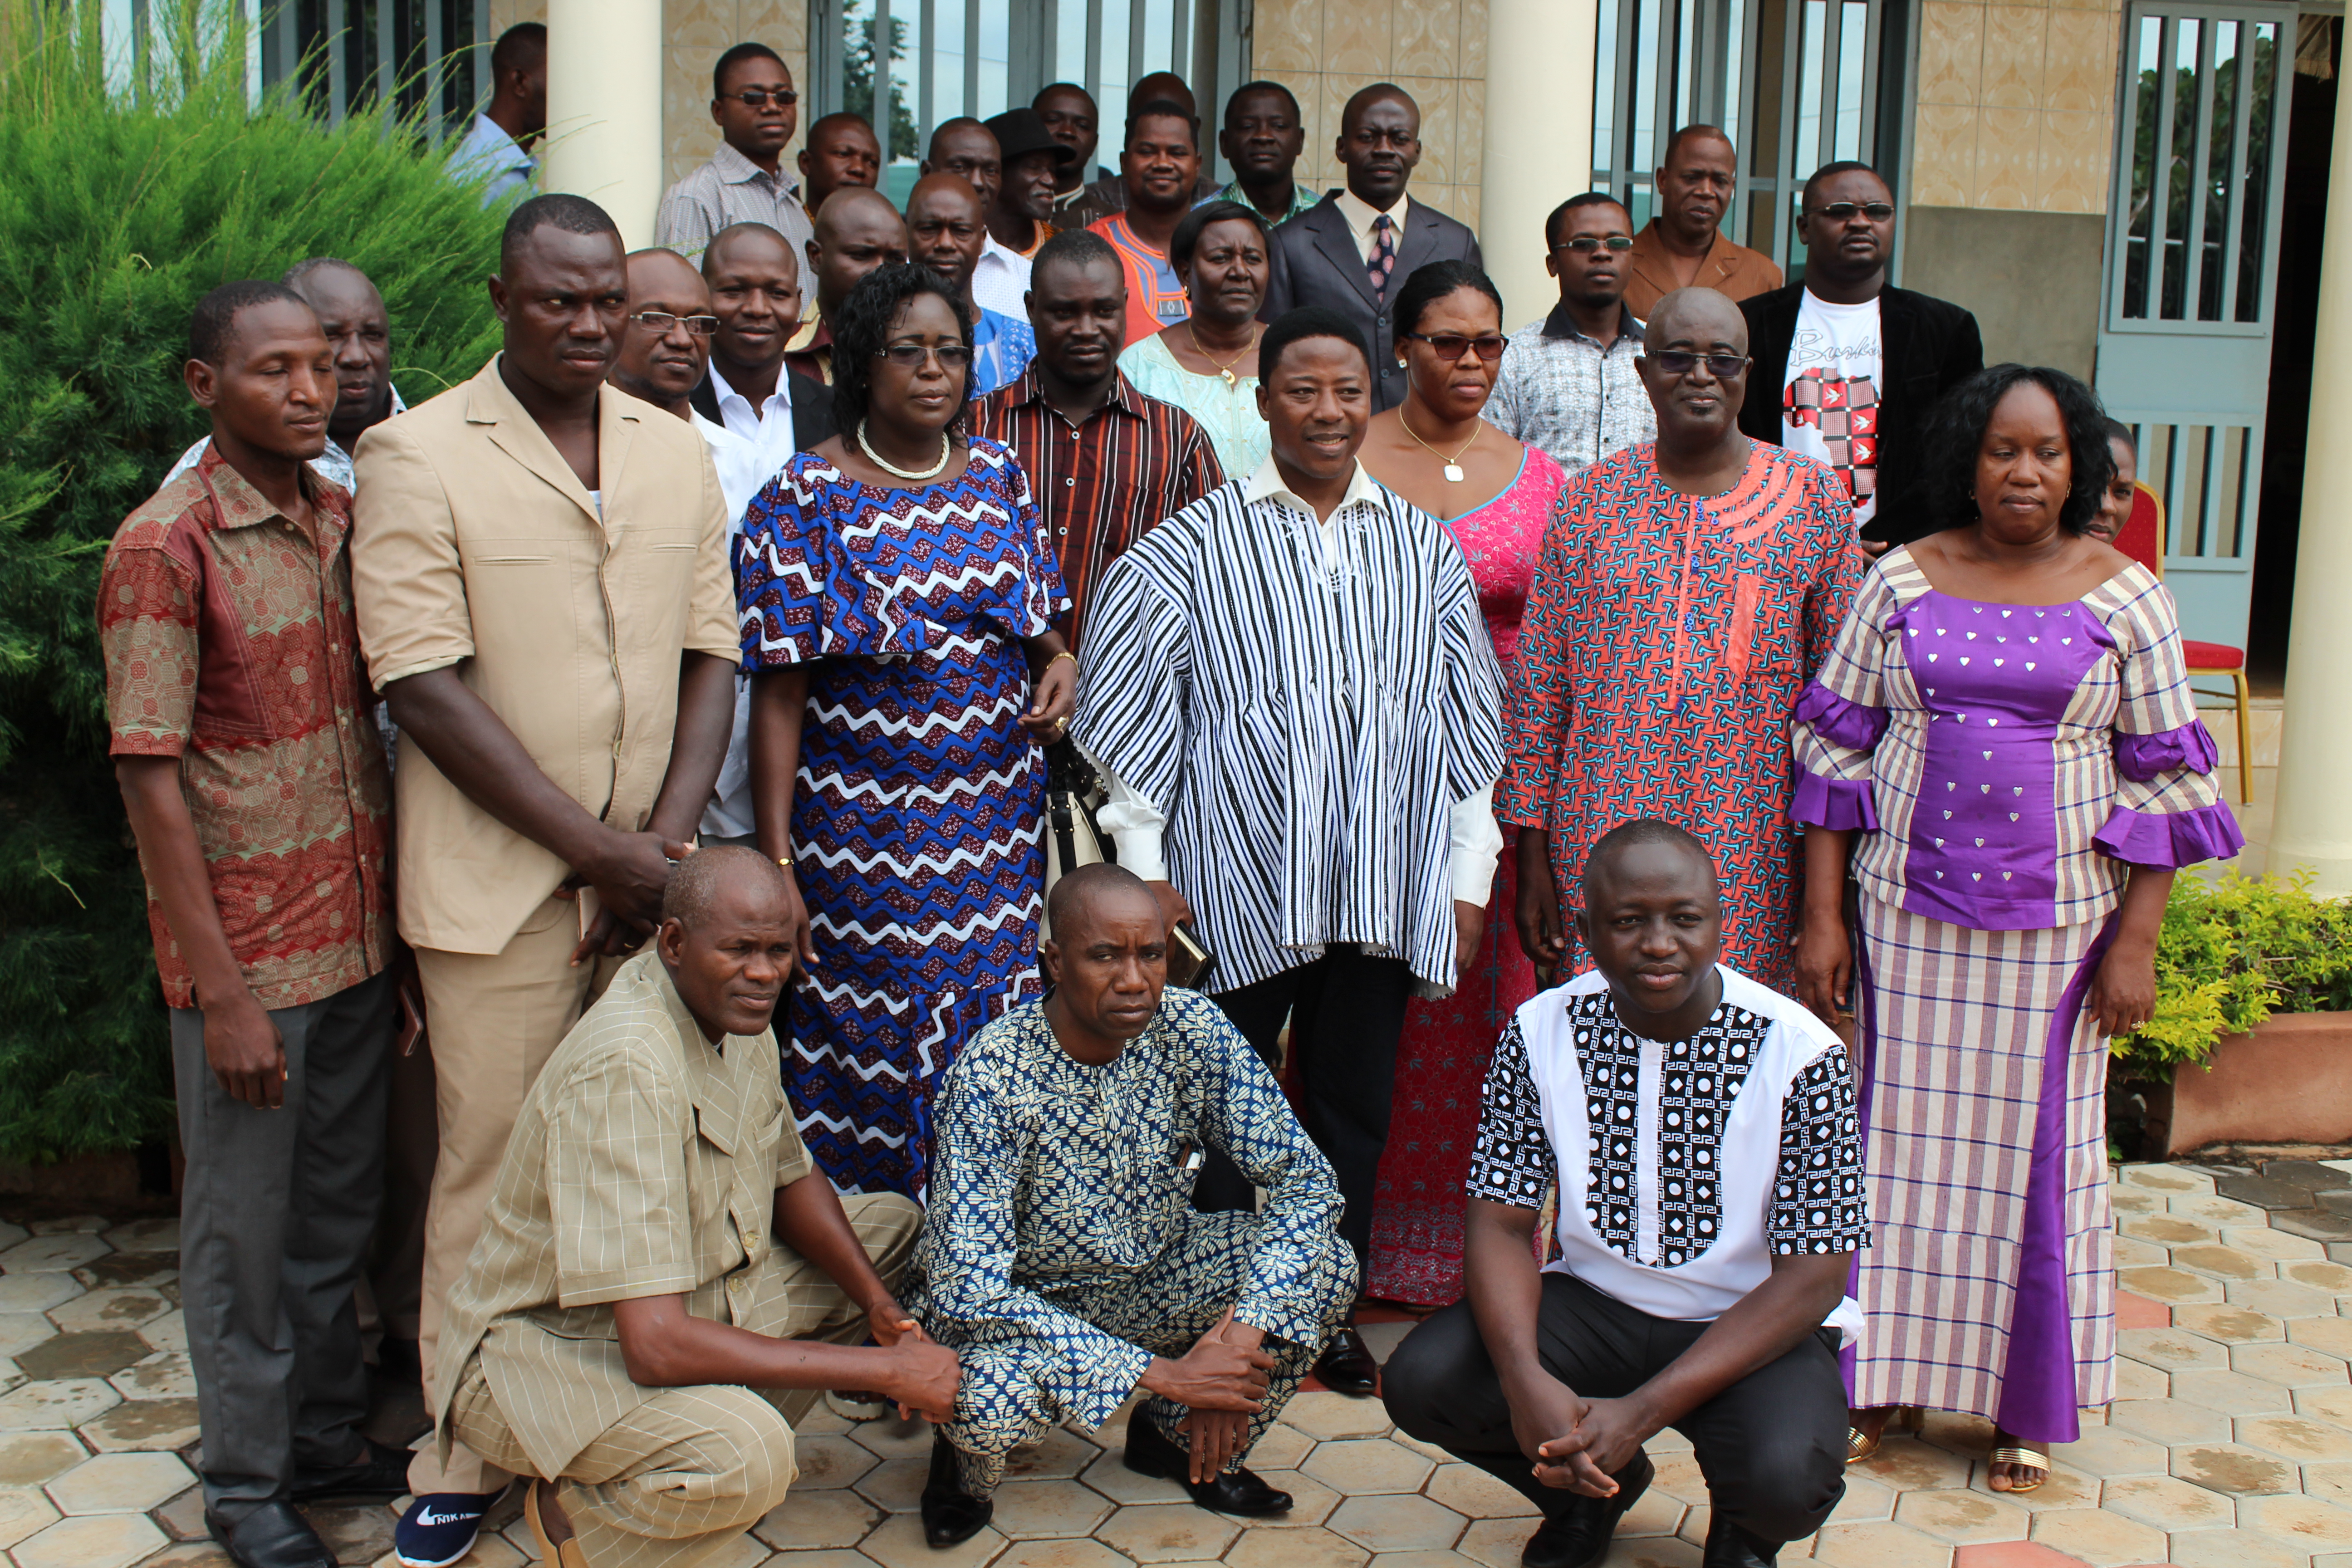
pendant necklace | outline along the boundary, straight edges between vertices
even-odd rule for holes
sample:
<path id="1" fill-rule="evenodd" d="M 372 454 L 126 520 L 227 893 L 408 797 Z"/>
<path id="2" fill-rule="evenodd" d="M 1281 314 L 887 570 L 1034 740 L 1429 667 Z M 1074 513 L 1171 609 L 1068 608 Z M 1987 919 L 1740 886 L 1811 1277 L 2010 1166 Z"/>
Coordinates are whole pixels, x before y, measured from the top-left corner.
<path id="1" fill-rule="evenodd" d="M 1187 334 L 1195 351 L 1214 366 L 1217 374 L 1229 388 L 1237 385 L 1237 378 L 1230 367 L 1255 348 L 1258 341 L 1259 331 L 1255 327 L 1249 343 L 1225 362 L 1219 363 L 1200 342 L 1189 321 L 1186 324 Z"/>
<path id="2" fill-rule="evenodd" d="M 1443 477 L 1447 482 L 1459 483 L 1466 481 L 1466 473 L 1460 465 L 1460 459 L 1479 438 L 1480 431 L 1475 427 L 1472 436 L 1451 458 L 1424 441 L 1414 432 L 1400 408 L 1400 424 L 1407 435 L 1433 456 L 1439 457 L 1444 463 Z"/>
<path id="3" fill-rule="evenodd" d="M 878 453 L 870 437 L 867 420 L 861 418 L 857 430 L 858 442 L 867 459 L 897 478 L 914 483 L 925 483 L 937 478 L 948 466 L 952 455 L 951 440 L 943 428 L 940 433 L 940 457 L 929 470 L 916 471 L 898 468 Z"/>

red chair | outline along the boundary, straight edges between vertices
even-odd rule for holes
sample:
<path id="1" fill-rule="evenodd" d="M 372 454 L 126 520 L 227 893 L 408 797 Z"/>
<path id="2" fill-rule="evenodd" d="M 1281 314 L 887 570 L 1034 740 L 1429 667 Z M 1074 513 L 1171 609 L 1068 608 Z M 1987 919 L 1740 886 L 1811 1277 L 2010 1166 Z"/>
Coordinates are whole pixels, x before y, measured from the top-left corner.
<path id="1" fill-rule="evenodd" d="M 2188 675 L 2192 678 L 2227 678 L 2232 683 L 2242 804 L 2251 804 L 2250 689 L 2245 673 L 2245 650 L 2226 645 L 2184 638 L 2183 648 Z M 2116 549 L 2162 578 L 2163 542 L 2166 537 L 2164 503 L 2145 482 L 2135 482 L 2134 506 L 2114 542 Z"/>

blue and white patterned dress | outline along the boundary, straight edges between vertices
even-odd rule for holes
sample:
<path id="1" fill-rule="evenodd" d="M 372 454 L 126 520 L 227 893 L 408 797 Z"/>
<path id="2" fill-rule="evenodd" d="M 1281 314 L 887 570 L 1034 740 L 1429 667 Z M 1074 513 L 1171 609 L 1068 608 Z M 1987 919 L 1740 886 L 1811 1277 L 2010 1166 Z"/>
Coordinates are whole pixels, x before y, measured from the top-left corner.
<path id="1" fill-rule="evenodd" d="M 815 452 L 798 453 L 750 506 L 734 556 L 747 671 L 810 665 L 792 830 L 796 872 L 810 913 L 817 965 L 791 993 L 783 1072 L 804 1142 L 825 1173 L 846 1190 L 920 1194 L 926 1179 L 931 1093 L 962 1043 L 1014 1002 L 1038 993 L 1036 935 L 1042 896 L 1043 755 L 1018 721 L 1030 699 L 1022 638 L 1041 634 L 1068 602 L 1025 477 L 1006 447 L 978 438 L 962 475 L 921 488 L 879 488 L 853 480 Z"/>

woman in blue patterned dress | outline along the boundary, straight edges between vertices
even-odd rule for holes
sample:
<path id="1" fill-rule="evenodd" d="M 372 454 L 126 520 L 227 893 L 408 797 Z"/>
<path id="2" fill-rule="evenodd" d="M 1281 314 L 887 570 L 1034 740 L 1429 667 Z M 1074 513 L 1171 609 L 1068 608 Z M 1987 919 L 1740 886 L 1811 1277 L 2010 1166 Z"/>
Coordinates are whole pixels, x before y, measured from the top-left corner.
<path id="1" fill-rule="evenodd" d="M 808 973 L 790 996 L 783 1072 L 805 1142 L 828 1176 L 848 1191 L 922 1193 L 932 1091 L 961 1044 L 1015 1002 L 1039 994 L 1036 937 L 1042 887 L 1043 743 L 1060 736 L 1074 705 L 1076 663 L 1047 622 L 1068 605 L 1026 478 L 1004 447 L 962 434 L 971 351 L 971 318 L 943 279 L 920 265 L 881 268 L 855 287 L 834 326 L 836 436 L 793 458 L 748 510 L 735 560 L 746 668 L 752 673 L 751 760 L 758 842 L 796 876 L 807 919 L 799 940 Z"/>

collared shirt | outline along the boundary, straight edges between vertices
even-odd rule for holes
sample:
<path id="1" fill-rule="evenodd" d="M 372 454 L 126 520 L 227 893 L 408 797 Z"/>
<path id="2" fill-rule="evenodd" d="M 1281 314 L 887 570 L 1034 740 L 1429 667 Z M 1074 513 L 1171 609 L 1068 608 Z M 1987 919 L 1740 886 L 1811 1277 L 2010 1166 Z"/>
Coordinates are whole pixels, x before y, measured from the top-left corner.
<path id="1" fill-rule="evenodd" d="M 1137 342 L 1171 324 L 1189 319 L 1191 309 L 1188 294 L 1165 253 L 1143 241 L 1133 230 L 1123 212 L 1108 216 L 1088 226 L 1118 252 L 1127 271 L 1126 342 Z"/>
<path id="2" fill-rule="evenodd" d="M 1305 182 L 1295 180 L 1288 209 L 1273 217 L 1260 213 L 1269 225 L 1276 225 L 1302 215 L 1318 204 L 1321 198 Z M 1230 201 L 1257 210 L 1255 204 L 1237 180 L 1216 191 L 1209 200 Z"/>
<path id="3" fill-rule="evenodd" d="M 1212 999 L 1171 987 L 1149 1026 L 1110 1063 L 1090 1067 L 1063 1050 L 1039 1001 L 1019 1005 L 968 1042 L 946 1073 L 935 1110 L 936 1146 L 919 1265 L 926 1319 L 945 1343 L 999 1342 L 1013 1334 L 1046 1350 L 1045 1378 L 1060 1409 L 1098 1426 L 1136 1389 L 1153 1353 L 1081 1316 L 1091 1291 L 1121 1284 L 1162 1263 L 1192 1221 L 1188 1150 L 1222 1150 L 1267 1195 L 1233 1297 L 1235 1319 L 1291 1344 L 1315 1343 L 1333 1297 L 1349 1294 L 1332 1271 L 1348 1258 L 1335 1239 L 1341 1205 L 1329 1163 L 1299 1126 L 1274 1077 Z"/>
<path id="4" fill-rule="evenodd" d="M 982 398 L 1012 383 L 1024 373 L 1037 352 L 1034 332 L 1025 316 L 1009 316 L 983 307 L 975 310 L 973 325 L 973 354 L 971 396 Z"/>
<path id="5" fill-rule="evenodd" d="M 975 306 L 1027 323 L 1025 295 L 1029 288 L 1034 247 L 1029 252 L 1020 252 L 1003 245 L 991 234 L 984 237 L 982 252 L 975 267 L 969 288 Z M 1036 226 L 1041 232 L 1040 245 L 1055 231 L 1053 225 L 1041 223 Z"/>
<path id="6" fill-rule="evenodd" d="M 1642 1039 L 1620 1020 L 1604 978 L 1593 969 L 1520 1006 L 1497 1046 L 1483 1088 L 1480 1121 L 1465 1190 L 1476 1199 L 1533 1210 L 1558 1182 L 1559 1257 L 1549 1265 L 1651 1316 L 1683 1321 L 1713 1321 L 1769 1278 L 1774 1257 L 1851 1253 L 1868 1245 L 1860 1132 L 1851 1066 L 1837 1036 L 1796 1003 L 1720 964 L 1722 1001 L 1691 1039 L 1664 1043 Z M 1851 1343 L 1863 1319 L 1849 1297 L 1825 1321 Z"/>
<path id="7" fill-rule="evenodd" d="M 1378 247 L 1374 222 L 1382 214 L 1351 190 L 1343 187 L 1338 193 L 1334 204 L 1347 223 L 1358 252 L 1369 265 Z M 1395 204 L 1385 212 L 1391 222 L 1392 243 L 1401 253 L 1412 204 L 1409 194 L 1401 194 Z M 1391 290 L 1402 286 L 1402 278 L 1391 280 Z"/>
<path id="8" fill-rule="evenodd" d="M 799 198 L 800 184 L 782 170 L 771 174 L 729 143 L 722 142 L 709 160 L 669 187 L 657 208 L 655 243 L 697 259 L 719 232 L 737 223 L 756 222 L 771 226 L 783 236 L 796 260 L 804 260 L 814 226 Z"/>
<path id="9" fill-rule="evenodd" d="M 1782 286 L 1782 270 L 1762 253 L 1739 246 L 1718 231 L 1698 268 L 1692 285 L 1713 289 L 1737 302 Z M 1646 319 L 1664 295 L 1678 288 L 1677 258 L 1667 250 L 1659 231 L 1659 220 L 1654 217 L 1634 237 L 1633 248 L 1629 252 L 1624 304 L 1638 316 Z"/>
<path id="10" fill-rule="evenodd" d="M 348 496 L 339 488 L 306 478 L 313 518 L 307 530 L 278 512 L 236 470 L 207 449 L 192 472 L 170 479 L 118 529 L 103 563 L 97 613 L 105 668 L 110 754 L 178 757 L 183 789 L 227 942 L 257 1001 L 271 1010 L 319 1001 L 379 973 L 390 960 L 394 937 L 388 869 L 392 788 L 370 713 L 373 700 L 360 655 L 352 599 Z M 167 1005 L 197 1006 L 193 976 L 151 890 L 148 912 Z"/>
<path id="11" fill-rule="evenodd" d="M 1622 304 L 1617 335 L 1605 349 L 1577 328 L 1562 304 L 1543 320 L 1512 332 L 1483 416 L 1503 431 L 1546 452 L 1570 475 L 1618 451 L 1655 437 L 1655 411 L 1635 369 L 1643 325 Z"/>
<path id="12" fill-rule="evenodd" d="M 823 319 L 821 307 L 812 294 L 799 325 L 787 342 L 784 356 L 785 367 L 828 385 L 832 384 L 832 335 L 829 324 Z"/>
<path id="13" fill-rule="evenodd" d="M 519 1111 L 469 1263 L 450 1288 L 431 1407 L 446 1445 L 448 1404 L 478 1347 L 488 1384 L 523 1447 L 544 1474 L 559 1474 L 590 1442 L 656 1393 L 632 1383 L 625 1363 L 613 1302 L 681 1293 L 690 1316 L 740 1327 L 772 1326 L 782 1316 L 783 1271 L 772 1267 L 773 1194 L 813 1172 L 780 1082 L 773 1030 L 711 1044 L 692 1017 L 658 954 L 649 949 L 628 960 L 547 1061 Z"/>
<path id="14" fill-rule="evenodd" d="M 485 207 L 528 195 L 539 167 L 536 159 L 486 114 L 478 114 L 469 131 L 450 155 L 445 170 L 451 178 L 461 180 L 490 175 L 481 196 Z"/>
<path id="15" fill-rule="evenodd" d="M 308 460 L 310 468 L 321 478 L 348 492 L 354 489 L 352 458 L 330 435 L 320 456 Z M 165 477 L 166 483 L 194 467 L 208 447 L 210 438 L 206 437 L 194 443 L 184 453 Z M 406 406 L 396 386 L 391 388 L 389 416 L 404 413 Z"/>
<path id="16" fill-rule="evenodd" d="M 1087 595 L 1109 564 L 1148 529 L 1223 484 L 1226 478 L 1205 431 L 1184 411 L 1140 394 L 1122 374 L 1107 403 L 1081 425 L 1074 425 L 1046 399 L 1038 374 L 1028 368 L 1017 380 L 973 406 L 974 432 L 1010 447 L 1028 476 L 1045 527 L 1055 547 L 1072 608 L 1061 626 L 1073 651 L 1078 648 Z"/>

